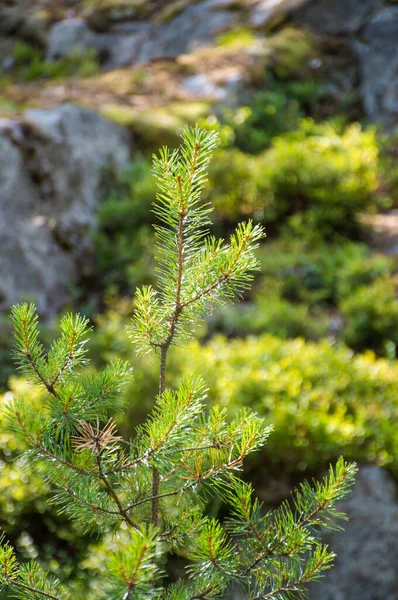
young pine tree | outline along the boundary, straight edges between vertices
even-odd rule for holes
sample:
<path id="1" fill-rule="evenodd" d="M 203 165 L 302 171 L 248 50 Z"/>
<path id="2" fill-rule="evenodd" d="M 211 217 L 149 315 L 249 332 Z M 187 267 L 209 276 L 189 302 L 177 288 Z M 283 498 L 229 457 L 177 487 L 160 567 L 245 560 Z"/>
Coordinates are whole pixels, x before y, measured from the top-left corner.
<path id="1" fill-rule="evenodd" d="M 238 478 L 245 457 L 263 447 L 270 432 L 257 415 L 242 409 L 231 422 L 218 406 L 205 410 L 206 386 L 199 378 L 185 378 L 176 390 L 167 388 L 167 355 L 172 344 L 183 342 L 193 334 L 196 322 L 215 305 L 238 298 L 249 285 L 258 264 L 253 252 L 264 234 L 262 228 L 249 222 L 239 225 L 227 244 L 207 234 L 211 207 L 201 204 L 200 195 L 217 135 L 197 128 L 184 131 L 181 149 L 171 152 L 165 147 L 154 160 L 154 174 L 160 189 L 155 203 L 158 273 L 157 291 L 149 286 L 137 291 L 130 336 L 138 352 L 151 352 L 159 363 L 159 392 L 153 412 L 131 441 L 123 442 L 107 412 L 120 405 L 120 387 L 132 376 L 128 365 L 118 360 L 103 371 L 87 374 L 78 367 L 86 362 L 87 319 L 67 314 L 61 321 L 61 334 L 46 354 L 39 338 L 37 316 L 33 305 L 21 304 L 11 309 L 15 330 L 15 355 L 22 372 L 44 390 L 46 401 L 39 412 L 21 399 L 16 399 L 9 408 L 10 428 L 30 446 L 25 458 L 54 487 L 54 503 L 71 518 L 77 528 L 97 536 L 111 531 L 118 550 L 111 552 L 96 581 L 96 600 L 207 600 L 224 597 L 238 586 L 249 600 L 286 600 L 307 597 L 306 583 L 319 579 L 323 571 L 331 566 L 333 555 L 319 540 L 319 531 L 338 527 L 335 520 L 343 518 L 333 505 L 348 493 L 356 468 L 340 459 L 327 478 L 312 487 L 305 482 L 278 510 L 265 514 L 250 485 Z M 65 600 L 71 598 L 64 586 L 35 562 L 20 565 L 11 546 L 2 538 L 0 549 L 0 585 L 15 598 Z M 185 578 L 167 585 L 163 568 L 168 552 L 182 555 L 188 563 Z M 206 515 L 206 502 L 215 495 L 229 505 L 229 516 L 223 524 Z"/>

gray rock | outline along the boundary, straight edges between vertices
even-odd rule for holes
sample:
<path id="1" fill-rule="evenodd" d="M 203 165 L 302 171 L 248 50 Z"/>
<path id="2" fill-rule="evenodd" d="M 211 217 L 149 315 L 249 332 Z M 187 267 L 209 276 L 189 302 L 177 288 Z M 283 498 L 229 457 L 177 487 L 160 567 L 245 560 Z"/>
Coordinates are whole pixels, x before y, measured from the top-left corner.
<path id="1" fill-rule="evenodd" d="M 368 117 L 373 120 L 382 120 L 385 125 L 392 127 L 398 124 L 398 6 L 392 6 L 379 12 L 369 22 L 363 31 L 364 43 L 356 41 L 355 47 L 360 59 L 362 78 L 362 83 L 361 87 L 364 104 Z"/>
<path id="2" fill-rule="evenodd" d="M 88 42 L 88 46 L 95 49 L 98 53 L 101 62 L 106 69 L 114 69 L 124 67 L 136 63 L 139 56 L 142 43 L 147 39 L 147 32 L 148 27 L 129 34 L 108 33 L 92 36 Z"/>
<path id="3" fill-rule="evenodd" d="M 333 35 L 344 35 L 358 33 L 372 15 L 374 11 L 383 6 L 385 0 L 310 0 L 298 12 L 295 16 L 295 20 L 309 26 L 318 32 Z"/>
<path id="4" fill-rule="evenodd" d="M 70 56 L 79 52 L 83 52 L 89 47 L 93 36 L 84 19 L 78 18 L 68 18 L 54 24 L 50 30 L 48 40 L 47 59 L 51 60 Z"/>
<path id="5" fill-rule="evenodd" d="M 0 310 L 8 309 L 9 305 L 23 299 L 34 299 L 40 311 L 48 317 L 53 316 L 67 301 L 69 288 L 77 279 L 90 255 L 87 239 L 87 228 L 95 225 L 96 209 L 104 194 L 113 173 L 129 162 L 129 145 L 124 130 L 89 110 L 70 105 L 65 105 L 50 111 L 32 110 L 27 112 L 24 121 L 0 121 L 0 179 L 2 183 L 0 193 Z"/>
<path id="6" fill-rule="evenodd" d="M 167 23 L 132 22 L 116 25 L 105 33 L 97 33 L 91 30 L 83 19 L 77 18 L 68 18 L 56 24 L 50 29 L 47 56 L 50 60 L 71 55 L 79 51 L 83 52 L 91 48 L 96 49 L 105 68 L 117 68 L 137 63 L 145 63 L 152 60 L 175 57 L 190 50 L 198 44 L 210 42 L 216 33 L 233 23 L 236 17 L 234 11 L 215 7 L 212 0 L 190 5 Z"/>
<path id="7" fill-rule="evenodd" d="M 18 38 L 30 43 L 45 47 L 47 42 L 46 25 L 44 19 L 37 18 L 22 6 L 16 5 L 8 5 L 0 2 L 0 35 L 16 35 Z"/>
<path id="8" fill-rule="evenodd" d="M 263 27 L 273 23 L 281 18 L 283 18 L 289 13 L 307 2 L 309 0 L 261 0 L 254 3 L 249 16 L 249 23 L 255 27 Z"/>
<path id="9" fill-rule="evenodd" d="M 311 600 L 398 600 L 398 507 L 397 486 L 385 470 L 372 466 L 361 468 L 353 491 L 347 500 L 341 503 L 339 508 L 348 514 L 350 520 L 345 526 L 345 532 L 331 533 L 326 540 L 337 555 L 334 568 L 327 572 L 322 582 L 310 586 Z"/>
<path id="10" fill-rule="evenodd" d="M 202 74 L 193 75 L 185 79 L 182 83 L 183 86 L 189 93 L 200 96 L 202 98 L 224 100 L 227 94 L 227 90 L 217 85 L 206 74 L 200 73 Z"/>
<path id="11" fill-rule="evenodd" d="M 294 14 L 295 23 L 309 27 L 318 34 L 326 34 L 340 37 L 347 40 L 356 54 L 358 60 L 361 76 L 361 93 L 366 114 L 372 121 L 379 121 L 389 128 L 395 127 L 398 123 L 398 4 L 387 6 L 384 0 L 312 0 Z"/>
<path id="12" fill-rule="evenodd" d="M 155 25 L 148 32 L 139 52 L 138 61 L 144 63 L 154 59 L 167 58 L 172 58 L 189 51 L 200 44 L 211 42 L 216 34 L 232 24 L 236 18 L 236 14 L 230 10 L 214 9 L 213 0 L 207 0 L 203 2 L 190 5 L 168 23 Z"/>

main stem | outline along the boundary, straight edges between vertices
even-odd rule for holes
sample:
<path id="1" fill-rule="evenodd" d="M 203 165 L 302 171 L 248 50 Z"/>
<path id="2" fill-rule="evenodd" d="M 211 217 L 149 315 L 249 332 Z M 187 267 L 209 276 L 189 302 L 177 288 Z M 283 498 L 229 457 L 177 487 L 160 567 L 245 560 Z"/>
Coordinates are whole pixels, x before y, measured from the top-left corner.
<path id="1" fill-rule="evenodd" d="M 184 220 L 187 212 L 180 210 L 179 217 L 177 243 L 177 249 L 178 269 L 176 287 L 176 297 L 174 310 L 171 316 L 170 325 L 168 335 L 165 341 L 161 346 L 159 384 L 159 397 L 164 393 L 166 386 L 166 366 L 167 354 L 172 341 L 180 314 L 182 310 L 181 303 L 181 292 L 183 264 L 183 234 Z M 156 527 L 159 522 L 159 499 L 158 501 L 160 479 L 158 469 L 154 466 L 152 472 L 152 524 Z"/>
<path id="2" fill-rule="evenodd" d="M 159 487 L 160 481 L 159 472 L 157 468 L 153 466 L 152 475 L 152 523 L 155 527 L 158 526 L 159 520 Z M 166 387 L 166 363 L 168 348 L 168 346 L 162 346 L 161 349 L 160 365 L 159 386 L 159 393 L 160 397 L 164 392 Z"/>

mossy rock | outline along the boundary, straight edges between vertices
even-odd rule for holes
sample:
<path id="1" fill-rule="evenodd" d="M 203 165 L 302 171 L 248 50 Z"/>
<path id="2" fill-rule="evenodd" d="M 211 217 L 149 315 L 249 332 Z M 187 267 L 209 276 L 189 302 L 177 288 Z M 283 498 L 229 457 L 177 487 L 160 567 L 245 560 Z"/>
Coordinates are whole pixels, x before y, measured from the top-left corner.
<path id="1" fill-rule="evenodd" d="M 193 124 L 199 119 L 209 114 L 210 106 L 208 102 L 176 102 L 163 107 L 149 107 L 144 109 L 140 108 L 114 105 L 107 105 L 102 109 L 102 114 L 122 125 L 127 126 L 133 130 L 136 134 L 145 150 L 151 150 L 166 145 L 174 147 L 179 143 L 179 137 L 183 129 L 186 124 Z"/>

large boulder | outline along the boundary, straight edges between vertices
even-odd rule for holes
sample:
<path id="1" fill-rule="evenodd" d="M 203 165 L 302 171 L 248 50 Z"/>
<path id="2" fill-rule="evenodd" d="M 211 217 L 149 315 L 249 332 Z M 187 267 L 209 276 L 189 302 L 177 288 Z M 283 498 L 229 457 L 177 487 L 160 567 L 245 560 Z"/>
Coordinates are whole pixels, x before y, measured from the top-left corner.
<path id="1" fill-rule="evenodd" d="M 398 5 L 384 8 L 374 14 L 363 29 L 361 38 L 355 44 L 355 48 L 360 58 L 362 77 L 362 84 L 361 88 L 364 105 L 369 119 L 376 121 L 381 119 L 387 127 L 392 127 L 398 125 Z"/>
<path id="2" fill-rule="evenodd" d="M 361 468 L 353 491 L 346 501 L 340 503 L 339 509 L 347 513 L 349 519 L 344 532 L 334 532 L 325 538 L 337 555 L 334 568 L 327 572 L 322 582 L 311 585 L 311 600 L 398 600 L 398 501 L 397 486 L 385 470 L 372 466 L 366 466 Z"/>
<path id="3" fill-rule="evenodd" d="M 104 194 L 113 175 L 129 161 L 129 141 L 124 130 L 93 112 L 76 106 L 65 105 L 49 111 L 33 110 L 27 112 L 21 121 L 0 120 L 0 310 L 5 310 L 11 304 L 23 299 L 35 299 L 40 311 L 47 317 L 54 315 L 67 301 L 71 285 L 76 282 L 90 256 L 90 249 L 87 240 L 87 229 L 95 225 L 96 209 Z"/>
<path id="4" fill-rule="evenodd" d="M 318 32 L 333 35 L 338 35 L 359 34 L 362 28 L 376 10 L 383 6 L 385 0 L 332 0 L 307 0 L 302 9 L 299 11 L 296 19 L 309 26 Z"/>

